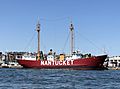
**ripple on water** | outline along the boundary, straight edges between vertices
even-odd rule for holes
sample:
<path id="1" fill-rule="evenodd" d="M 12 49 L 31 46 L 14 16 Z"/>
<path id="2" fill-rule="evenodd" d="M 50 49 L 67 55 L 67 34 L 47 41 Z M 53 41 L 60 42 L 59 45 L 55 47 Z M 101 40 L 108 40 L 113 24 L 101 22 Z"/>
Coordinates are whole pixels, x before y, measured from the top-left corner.
<path id="1" fill-rule="evenodd" d="M 111 70 L 99 71 L 92 71 L 74 70 L 60 70 L 54 69 L 56 70 L 44 69 L 9 69 L 1 68 L 0 71 L 0 89 L 94 89 L 98 88 L 103 89 L 119 89 L 120 87 L 119 82 L 120 84 L 120 71 Z"/>

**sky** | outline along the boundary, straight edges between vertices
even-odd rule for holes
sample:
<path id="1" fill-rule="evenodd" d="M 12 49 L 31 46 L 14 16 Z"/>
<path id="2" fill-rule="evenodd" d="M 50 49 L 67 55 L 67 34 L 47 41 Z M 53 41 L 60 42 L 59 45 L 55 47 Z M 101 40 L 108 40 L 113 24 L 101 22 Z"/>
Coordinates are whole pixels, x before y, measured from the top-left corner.
<path id="1" fill-rule="evenodd" d="M 36 25 L 39 19 L 41 25 L 40 30 L 41 28 L 40 35 L 40 48 L 44 53 L 48 53 L 50 49 L 52 49 L 57 53 L 69 53 L 70 49 L 70 42 L 69 38 L 70 29 L 69 31 L 70 23 L 72 22 L 74 26 L 75 40 L 75 47 L 74 45 L 75 50 L 80 50 L 80 52 L 85 53 L 90 53 L 96 55 L 107 53 L 110 56 L 119 56 L 120 54 L 120 22 L 120 0 L 0 0 L 0 51 L 5 52 L 12 51 L 16 51 L 20 52 L 23 51 L 32 52 L 36 52 L 37 50 L 37 38 Z"/>

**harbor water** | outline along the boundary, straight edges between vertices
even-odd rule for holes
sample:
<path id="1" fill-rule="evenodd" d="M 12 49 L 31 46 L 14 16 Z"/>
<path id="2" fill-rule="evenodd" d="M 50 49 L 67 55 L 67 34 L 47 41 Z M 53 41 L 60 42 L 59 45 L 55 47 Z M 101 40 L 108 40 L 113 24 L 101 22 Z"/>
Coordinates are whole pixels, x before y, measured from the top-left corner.
<path id="1" fill-rule="evenodd" d="M 119 86 L 120 80 L 120 71 L 118 70 L 104 70 L 100 71 L 96 70 L 86 70 L 88 71 L 82 70 L 61 70 L 53 69 L 55 70 L 47 69 L 23 69 L 1 68 L 0 71 L 0 89 L 98 89 L 120 89 L 120 84 Z"/>

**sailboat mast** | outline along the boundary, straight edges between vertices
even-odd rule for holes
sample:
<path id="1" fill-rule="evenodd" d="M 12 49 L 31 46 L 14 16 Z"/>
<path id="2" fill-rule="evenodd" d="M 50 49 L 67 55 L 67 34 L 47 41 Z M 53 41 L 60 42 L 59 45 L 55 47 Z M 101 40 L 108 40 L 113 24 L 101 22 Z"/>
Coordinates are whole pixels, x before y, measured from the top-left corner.
<path id="1" fill-rule="evenodd" d="M 71 54 L 71 56 L 74 51 L 74 28 L 72 22 L 70 25 L 70 34 L 71 34 L 70 38 L 70 42 Z"/>
<path id="2" fill-rule="evenodd" d="M 39 20 L 36 26 L 36 29 L 38 33 L 38 49 L 37 56 L 37 60 L 40 60 L 40 25 Z"/>

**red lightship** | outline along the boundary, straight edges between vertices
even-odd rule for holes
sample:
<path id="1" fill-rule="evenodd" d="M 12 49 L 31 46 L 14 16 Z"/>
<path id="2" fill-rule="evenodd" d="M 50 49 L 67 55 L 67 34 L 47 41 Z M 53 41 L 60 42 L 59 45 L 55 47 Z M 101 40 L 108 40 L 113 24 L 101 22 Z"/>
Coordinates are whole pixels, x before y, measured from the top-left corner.
<path id="1" fill-rule="evenodd" d="M 107 55 L 93 56 L 90 55 L 92 54 L 87 54 L 86 56 L 78 52 L 74 52 L 73 50 L 74 38 L 73 30 L 74 31 L 73 25 L 72 22 L 70 26 L 71 36 L 71 56 L 67 56 L 64 54 L 62 54 L 56 57 L 56 55 L 52 53 L 52 49 L 49 54 L 45 56 L 44 55 L 41 51 L 40 53 L 40 26 L 39 22 L 38 22 L 36 30 L 37 30 L 38 34 L 38 51 L 36 55 L 37 56 L 27 55 L 23 55 L 22 58 L 17 60 L 19 64 L 23 66 L 25 68 L 32 68 L 47 69 L 69 69 L 84 70 L 91 70 L 104 69 L 104 68 L 103 64 L 105 60 L 107 57 Z"/>

